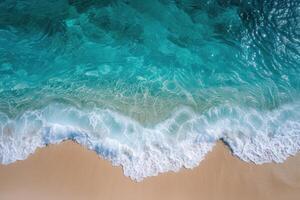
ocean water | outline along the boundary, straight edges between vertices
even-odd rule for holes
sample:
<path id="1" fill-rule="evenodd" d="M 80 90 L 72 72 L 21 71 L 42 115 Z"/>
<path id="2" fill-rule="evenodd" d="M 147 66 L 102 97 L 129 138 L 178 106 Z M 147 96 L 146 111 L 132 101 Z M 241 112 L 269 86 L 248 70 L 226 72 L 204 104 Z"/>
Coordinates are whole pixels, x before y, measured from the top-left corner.
<path id="1" fill-rule="evenodd" d="M 6 164 L 25 159 L 38 148 L 68 140 L 72 140 L 94 151 L 100 156 L 111 161 L 113 165 L 121 165 L 126 176 L 138 181 L 146 177 L 169 171 L 178 171 L 181 167 L 191 168 L 198 166 L 200 162 L 219 140 L 223 141 L 230 149 L 234 155 L 245 161 L 259 164 L 269 162 L 283 162 L 288 156 L 296 154 L 300 149 L 300 0 L 142 0 L 0 0 L 0 162 Z"/>

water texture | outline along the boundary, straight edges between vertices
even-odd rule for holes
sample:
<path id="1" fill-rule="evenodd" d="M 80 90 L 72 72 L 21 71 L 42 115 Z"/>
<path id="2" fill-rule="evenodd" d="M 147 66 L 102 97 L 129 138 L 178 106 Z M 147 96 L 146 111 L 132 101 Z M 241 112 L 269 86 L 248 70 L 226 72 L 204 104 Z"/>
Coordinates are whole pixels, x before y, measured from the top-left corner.
<path id="1" fill-rule="evenodd" d="M 125 175 L 139 181 L 146 177 L 169 171 L 178 171 L 181 167 L 192 168 L 197 166 L 218 140 L 224 141 L 235 155 L 247 162 L 263 163 L 270 162 L 283 162 L 288 156 L 296 154 L 300 149 L 300 0 L 213 0 L 209 1 L 195 0 L 174 1 L 170 0 L 97 0 L 0 0 L 0 162 L 6 164 L 27 158 L 37 148 L 67 140 L 73 140 L 94 151 L 103 158 L 123 167 Z"/>

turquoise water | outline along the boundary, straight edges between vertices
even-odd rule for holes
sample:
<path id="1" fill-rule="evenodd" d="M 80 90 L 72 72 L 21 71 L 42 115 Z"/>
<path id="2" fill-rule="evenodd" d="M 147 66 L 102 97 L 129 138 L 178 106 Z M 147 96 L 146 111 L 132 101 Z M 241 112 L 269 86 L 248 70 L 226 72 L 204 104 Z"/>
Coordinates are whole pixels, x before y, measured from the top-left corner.
<path id="1" fill-rule="evenodd" d="M 96 152 L 116 165 L 122 165 L 125 175 L 137 180 L 171 170 L 176 171 L 182 167 L 192 168 L 196 166 L 220 139 L 226 143 L 235 155 L 244 160 L 259 163 L 284 161 L 288 156 L 296 154 L 300 148 L 300 0 L 267 0 L 263 1 L 253 0 L 243 1 L 225 0 L 199 1 L 193 0 L 174 1 L 168 0 L 140 1 L 110 0 L 97 1 L 77 0 L 2 0 L 0 4 L 0 161 L 5 164 L 24 159 L 38 147 L 71 139 Z"/>

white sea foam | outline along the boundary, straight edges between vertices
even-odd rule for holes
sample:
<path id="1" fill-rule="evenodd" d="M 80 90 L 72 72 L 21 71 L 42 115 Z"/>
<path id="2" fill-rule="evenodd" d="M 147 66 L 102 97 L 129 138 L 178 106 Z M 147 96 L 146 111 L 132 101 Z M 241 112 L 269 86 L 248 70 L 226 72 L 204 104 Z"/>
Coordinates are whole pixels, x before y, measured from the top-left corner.
<path id="1" fill-rule="evenodd" d="M 111 161 L 113 165 L 122 165 L 125 175 L 139 181 L 146 177 L 169 171 L 178 171 L 181 167 L 191 168 L 195 167 L 213 147 L 217 140 L 221 139 L 228 144 L 234 154 L 244 160 L 258 163 L 273 162 L 282 162 L 290 155 L 296 154 L 300 148 L 300 108 L 298 104 L 287 105 L 276 110 L 263 113 L 252 109 L 235 108 L 228 105 L 210 110 L 206 113 L 200 115 L 186 107 L 180 108 L 167 119 L 158 124 L 145 127 L 138 122 L 119 113 L 106 109 L 98 109 L 91 111 L 78 109 L 61 104 L 53 104 L 43 109 L 26 112 L 15 119 L 10 119 L 4 114 L 0 114 L 0 161 L 5 164 L 24 159 L 38 147 L 43 147 L 48 144 L 58 143 L 64 140 L 71 139 L 92 150 L 102 157 Z"/>

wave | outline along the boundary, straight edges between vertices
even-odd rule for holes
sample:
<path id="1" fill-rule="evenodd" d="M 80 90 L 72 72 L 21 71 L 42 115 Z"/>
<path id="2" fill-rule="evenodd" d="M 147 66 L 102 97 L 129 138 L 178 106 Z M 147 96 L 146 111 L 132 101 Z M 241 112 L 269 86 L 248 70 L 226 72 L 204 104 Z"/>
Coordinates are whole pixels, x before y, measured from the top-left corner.
<path id="1" fill-rule="evenodd" d="M 200 162 L 213 147 L 218 140 L 223 140 L 230 148 L 233 154 L 245 161 L 259 164 L 269 162 L 282 162 L 290 155 L 294 155 L 300 150 L 300 104 L 296 103 L 285 105 L 275 110 L 262 112 L 258 110 L 227 105 L 210 109 L 206 112 L 201 114 L 197 113 L 188 107 L 182 107 L 173 112 L 168 118 L 159 123 L 146 126 L 135 120 L 115 111 L 108 109 L 80 109 L 58 103 L 53 103 L 42 109 L 27 111 L 12 120 L 4 113 L 0 114 L 0 162 L 6 164 L 25 159 L 39 147 L 59 143 L 65 140 L 72 140 L 95 152 L 103 158 L 111 161 L 113 165 L 122 166 L 125 174 L 134 180 L 139 181 L 146 177 L 169 171 L 178 171 L 181 167 L 190 168 L 198 166 Z"/>

